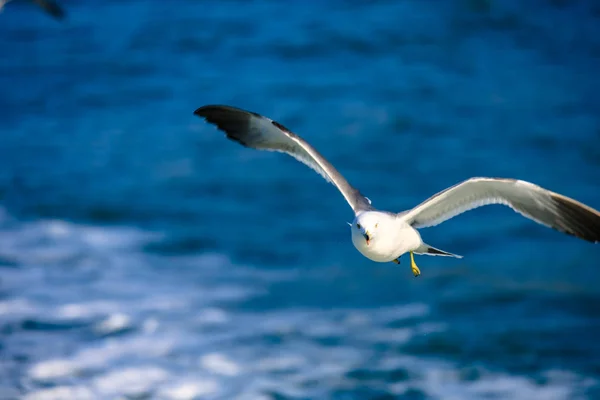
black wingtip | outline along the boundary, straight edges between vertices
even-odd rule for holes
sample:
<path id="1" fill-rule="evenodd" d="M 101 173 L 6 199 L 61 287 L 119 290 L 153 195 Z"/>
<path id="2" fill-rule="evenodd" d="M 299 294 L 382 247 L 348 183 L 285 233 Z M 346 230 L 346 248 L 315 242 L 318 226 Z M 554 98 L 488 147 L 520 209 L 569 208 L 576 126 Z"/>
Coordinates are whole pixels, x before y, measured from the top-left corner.
<path id="1" fill-rule="evenodd" d="M 200 107 L 195 110 L 193 114 L 200 117 L 204 117 L 218 113 L 238 114 L 252 115 L 256 117 L 263 118 L 263 116 L 257 113 L 233 106 L 217 104 L 208 104 Z"/>
<path id="2" fill-rule="evenodd" d="M 212 111 L 212 110 L 228 108 L 226 106 L 220 105 L 205 105 L 198 108 L 194 111 L 194 114 L 197 115 L 202 116 L 204 113 Z"/>
<path id="3" fill-rule="evenodd" d="M 193 114 L 214 125 L 220 130 L 224 132 L 229 139 L 237 142 L 245 146 L 251 147 L 252 138 L 249 134 L 248 127 L 252 116 L 257 114 L 249 112 L 245 110 L 229 106 L 219 105 L 205 105 L 195 110 Z"/>
<path id="4" fill-rule="evenodd" d="M 565 196 L 553 194 L 552 198 L 558 210 L 563 218 L 557 221 L 558 229 L 568 234 L 593 243 L 600 243 L 600 212 Z"/>
<path id="5" fill-rule="evenodd" d="M 200 117 L 205 117 L 211 113 L 219 109 L 224 108 L 224 106 L 216 105 L 207 105 L 199 107 L 195 110 L 193 114 Z"/>
<path id="6" fill-rule="evenodd" d="M 254 115 L 258 116 L 260 115 L 239 108 L 223 105 L 206 105 L 196 109 L 193 114 L 199 117 L 206 119 L 208 122 L 213 123 L 218 125 L 218 122 L 223 122 L 227 120 L 236 119 L 249 119 L 250 115 Z"/>

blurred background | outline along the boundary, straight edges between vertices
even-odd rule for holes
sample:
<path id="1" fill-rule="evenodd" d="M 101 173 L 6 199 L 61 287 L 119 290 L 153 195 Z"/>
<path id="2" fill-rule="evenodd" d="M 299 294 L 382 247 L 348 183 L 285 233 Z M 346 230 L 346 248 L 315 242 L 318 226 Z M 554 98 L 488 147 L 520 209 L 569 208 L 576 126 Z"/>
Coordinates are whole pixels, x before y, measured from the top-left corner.
<path id="1" fill-rule="evenodd" d="M 290 156 L 246 149 L 225 139 L 222 133 L 192 114 L 198 106 L 217 103 L 242 107 L 277 120 L 309 141 L 379 208 L 401 211 L 472 175 L 522 178 L 600 208 L 600 3 L 593 1 L 446 0 L 352 1 L 211 1 L 61 0 L 67 17 L 57 21 L 29 1 L 8 2 L 0 15 L 0 399 L 14 399 L 592 399 L 600 397 L 600 247 L 547 229 L 499 206 L 484 207 L 422 232 L 424 240 L 441 249 L 464 255 L 465 259 L 418 257 L 422 275 L 415 280 L 405 256 L 401 265 L 372 263 L 352 247 L 348 225 L 353 213 L 336 189 Z"/>

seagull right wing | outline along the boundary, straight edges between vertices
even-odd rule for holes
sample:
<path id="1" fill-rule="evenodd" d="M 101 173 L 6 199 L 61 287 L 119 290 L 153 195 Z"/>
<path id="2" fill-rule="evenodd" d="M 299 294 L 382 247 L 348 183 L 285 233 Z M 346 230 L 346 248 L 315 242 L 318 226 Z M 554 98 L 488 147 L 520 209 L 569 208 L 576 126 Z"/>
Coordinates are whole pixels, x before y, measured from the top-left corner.
<path id="1" fill-rule="evenodd" d="M 492 204 L 501 204 L 509 207 L 526 217 L 539 223 L 570 235 L 595 243 L 600 242 L 600 212 L 575 200 L 528 182 L 514 179 L 492 178 L 471 178 L 436 194 L 411 210 L 398 215 L 416 228 L 422 228 L 436 225 L 474 208 Z"/>
<path id="2" fill-rule="evenodd" d="M 304 140 L 279 123 L 259 114 L 228 106 L 220 105 L 206 105 L 195 110 L 194 114 L 204 119 L 225 133 L 228 138 L 250 148 L 287 153 L 317 172 L 324 178 L 338 188 L 355 213 L 360 211 L 372 209 L 370 201 L 352 186 L 348 182 L 320 153 Z"/>

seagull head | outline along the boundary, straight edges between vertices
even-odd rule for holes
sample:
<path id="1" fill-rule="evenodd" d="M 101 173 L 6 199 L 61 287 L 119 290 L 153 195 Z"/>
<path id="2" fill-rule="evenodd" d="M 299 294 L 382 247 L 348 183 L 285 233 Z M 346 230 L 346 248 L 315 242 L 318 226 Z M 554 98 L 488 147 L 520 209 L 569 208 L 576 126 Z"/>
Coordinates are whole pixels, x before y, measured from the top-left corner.
<path id="1" fill-rule="evenodd" d="M 367 246 L 369 245 L 375 236 L 379 225 L 378 219 L 371 215 L 361 215 L 356 218 L 353 224 L 348 223 L 353 231 L 353 234 L 357 233 L 362 236 L 366 242 Z"/>

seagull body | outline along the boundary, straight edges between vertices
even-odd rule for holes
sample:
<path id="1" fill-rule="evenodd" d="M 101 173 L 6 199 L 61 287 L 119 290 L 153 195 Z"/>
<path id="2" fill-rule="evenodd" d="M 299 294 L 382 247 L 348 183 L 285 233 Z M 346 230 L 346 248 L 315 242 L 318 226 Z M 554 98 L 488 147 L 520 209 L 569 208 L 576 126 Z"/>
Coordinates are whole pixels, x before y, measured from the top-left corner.
<path id="1" fill-rule="evenodd" d="M 43 10 L 50 15 L 56 19 L 62 19 L 65 17 L 65 13 L 63 9 L 56 1 L 52 0 L 23 0 L 38 5 Z M 0 0 L 0 13 L 6 4 L 10 2 L 16 0 Z"/>
<path id="2" fill-rule="evenodd" d="M 437 249 L 423 242 L 418 229 L 437 225 L 469 210 L 491 204 L 505 205 L 529 219 L 567 234 L 595 243 L 600 242 L 600 212 L 577 201 L 525 181 L 515 179 L 478 177 L 471 178 L 438 193 L 412 209 L 399 213 L 377 210 L 371 205 L 371 201 L 350 184 L 320 153 L 304 140 L 277 122 L 256 113 L 229 106 L 219 105 L 208 105 L 196 109 L 194 114 L 213 124 L 230 139 L 250 148 L 287 153 L 313 169 L 329 182 L 336 186 L 352 209 L 355 216 L 350 226 L 352 243 L 359 252 L 372 261 L 400 263 L 400 256 L 409 252 L 413 275 L 418 276 L 420 271 L 414 260 L 414 254 L 463 258 L 461 256 Z"/>

